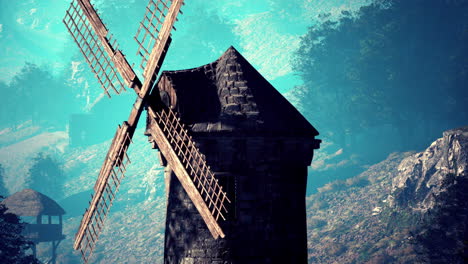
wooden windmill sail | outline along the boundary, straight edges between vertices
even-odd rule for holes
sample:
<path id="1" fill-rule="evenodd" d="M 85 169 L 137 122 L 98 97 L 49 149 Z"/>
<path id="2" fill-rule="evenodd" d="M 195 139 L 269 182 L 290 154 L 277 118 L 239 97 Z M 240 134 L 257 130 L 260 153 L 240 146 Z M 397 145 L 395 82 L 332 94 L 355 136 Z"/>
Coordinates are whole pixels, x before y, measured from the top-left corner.
<path id="1" fill-rule="evenodd" d="M 143 81 L 139 79 L 114 41 L 89 0 L 73 0 L 63 21 L 77 44 L 105 92 L 110 97 L 111 93 L 120 93 L 128 87 L 136 91 L 137 97 L 131 109 L 128 120 L 119 125 L 94 187 L 94 194 L 88 208 L 85 212 L 75 237 L 74 249 L 80 250 L 84 261 L 89 261 L 98 238 L 127 167 L 130 162 L 127 152 L 143 109 L 147 108 L 150 117 L 157 126 L 153 132 L 155 142 L 180 181 L 183 187 L 199 212 L 214 238 L 225 236 L 217 220 L 224 219 L 227 212 L 225 203 L 230 202 L 225 192 L 218 182 L 203 156 L 195 145 L 187 130 L 180 121 L 177 113 L 166 107 L 161 102 L 147 106 L 148 94 L 153 86 L 171 41 L 171 33 L 184 0 L 150 0 L 146 12 L 135 37 L 139 45 L 138 52 L 142 57 Z"/>

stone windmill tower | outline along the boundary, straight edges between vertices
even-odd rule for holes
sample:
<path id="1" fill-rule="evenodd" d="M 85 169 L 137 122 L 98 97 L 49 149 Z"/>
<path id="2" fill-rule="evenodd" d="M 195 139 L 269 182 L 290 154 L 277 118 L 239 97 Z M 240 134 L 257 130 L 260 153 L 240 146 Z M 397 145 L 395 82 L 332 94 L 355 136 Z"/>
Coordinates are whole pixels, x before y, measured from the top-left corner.
<path id="1" fill-rule="evenodd" d="M 307 262 L 305 203 L 307 167 L 311 162 L 314 149 L 318 148 L 320 141 L 314 138 L 319 133 L 232 47 L 218 61 L 196 69 L 163 73 L 155 87 L 155 82 L 171 40 L 171 31 L 184 0 L 150 0 L 135 38 L 139 45 L 138 54 L 142 55 L 143 82 L 138 78 L 120 50 L 111 41 L 111 36 L 89 0 L 73 0 L 64 21 L 107 95 L 112 91 L 119 93 L 127 86 L 135 91 L 137 96 L 129 117 L 117 130 L 94 187 L 94 194 L 84 215 L 75 238 L 74 248 L 80 251 L 85 262 L 89 260 L 129 161 L 126 153 L 143 109 L 147 110 L 147 134 L 154 148 L 159 149 L 159 157 L 166 169 L 166 176 L 169 191 L 166 228 L 165 263 L 285 263 L 303 263 Z"/>
<path id="2" fill-rule="evenodd" d="M 161 119 L 154 119 L 149 112 L 146 133 L 153 143 L 156 136 L 156 120 L 165 120 L 164 116 L 177 112 L 182 123 L 186 124 L 196 146 L 205 157 L 215 176 L 225 188 L 231 201 L 225 223 L 220 224 L 227 237 L 215 240 L 203 223 L 191 200 L 184 190 L 170 165 L 166 165 L 166 183 L 169 187 L 165 242 L 165 263 L 307 263 L 307 250 L 305 202 L 307 175 L 307 167 L 311 164 L 314 150 L 319 148 L 320 140 L 314 139 L 318 132 L 268 81 L 264 79 L 236 49 L 230 47 L 217 61 L 197 68 L 179 71 L 164 72 L 151 95 L 162 99 L 168 110 L 162 113 Z M 160 122 L 160 126 L 171 131 L 177 139 L 178 131 Z M 184 153 L 183 158 L 191 153 Z"/>

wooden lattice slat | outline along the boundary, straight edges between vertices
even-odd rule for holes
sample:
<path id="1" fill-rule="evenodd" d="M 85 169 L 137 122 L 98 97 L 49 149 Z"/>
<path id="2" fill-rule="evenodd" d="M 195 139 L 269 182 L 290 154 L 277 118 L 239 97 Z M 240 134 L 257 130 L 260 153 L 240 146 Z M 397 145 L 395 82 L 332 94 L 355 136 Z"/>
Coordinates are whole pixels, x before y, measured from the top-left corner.
<path id="1" fill-rule="evenodd" d="M 75 238 L 75 249 L 80 249 L 84 261 L 87 263 L 90 258 L 112 204 L 119 189 L 121 180 L 124 178 L 127 166 L 130 162 L 127 153 L 128 147 L 131 142 L 128 132 L 128 126 L 125 122 L 124 125 L 118 128 L 108 155 L 107 155 L 99 176 L 94 188 L 95 193 L 90 202 L 89 207 L 86 211 L 80 224 L 80 226 Z"/>
<path id="2" fill-rule="evenodd" d="M 77 0 L 72 2 L 63 21 L 74 40 L 80 49 L 91 69 L 95 75 L 99 83 L 104 90 L 105 94 L 110 97 L 110 91 L 120 94 L 125 88 L 122 77 L 117 74 L 117 69 L 111 57 L 107 54 L 105 49 L 101 43 L 100 37 L 93 28 L 91 23 Z M 107 34 L 107 30 L 102 27 L 100 34 Z"/>
<path id="3" fill-rule="evenodd" d="M 225 214 L 227 213 L 225 202 L 230 203 L 226 193 L 207 164 L 205 158 L 196 146 L 177 116 L 171 109 L 164 109 L 158 112 L 149 112 L 151 113 L 170 143 L 173 150 L 180 150 L 177 155 L 187 172 L 206 204 L 215 220 L 217 221 L 220 217 L 224 220 L 226 220 Z"/>
<path id="4" fill-rule="evenodd" d="M 140 25 L 134 38 L 138 44 L 137 54 L 142 57 L 142 61 L 140 67 L 144 70 L 146 66 L 153 48 L 157 41 L 159 33 L 161 29 L 166 16 L 169 10 L 172 0 L 150 0 L 145 10 L 145 13 L 143 19 L 140 23 Z"/>
<path id="5" fill-rule="evenodd" d="M 147 96 L 153 86 L 171 41 L 171 33 L 184 0 L 151 0 L 146 10 L 145 16 L 135 38 L 139 44 L 139 54 L 143 56 L 142 67 L 144 71 L 145 82 L 141 83 L 122 53 L 112 44 L 106 28 L 89 0 L 73 0 L 70 7 L 67 11 L 64 22 L 107 95 L 112 89 L 116 94 L 124 90 L 123 82 L 129 87 L 133 88 L 138 96 L 132 108 L 128 120 L 118 129 L 104 162 L 94 188 L 95 192 L 84 215 L 75 238 L 74 248 L 80 251 L 85 262 L 89 261 L 107 216 L 114 200 L 129 161 L 127 151 L 136 128 L 141 113 L 146 105 Z M 156 117 L 150 106 L 149 111 L 162 129 L 155 132 L 156 143 L 165 145 L 168 156 L 176 174 L 184 180 L 184 186 L 214 237 L 225 236 L 217 221 L 219 217 L 225 219 L 226 208 L 224 202 L 230 202 L 226 194 L 207 165 L 204 157 L 199 151 L 174 112 L 160 112 L 160 117 Z"/>

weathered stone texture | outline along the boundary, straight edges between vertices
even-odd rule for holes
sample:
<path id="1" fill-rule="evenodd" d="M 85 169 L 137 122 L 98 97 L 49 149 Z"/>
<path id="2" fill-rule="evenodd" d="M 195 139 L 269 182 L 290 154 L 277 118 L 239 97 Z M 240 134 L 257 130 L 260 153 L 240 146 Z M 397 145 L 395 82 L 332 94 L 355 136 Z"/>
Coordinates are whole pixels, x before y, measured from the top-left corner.
<path id="1" fill-rule="evenodd" d="M 197 68 L 179 71 L 164 71 L 158 83 L 159 92 L 165 104 L 180 113 L 183 122 L 189 125 L 192 133 L 206 133 L 208 124 L 212 124 L 210 132 L 236 132 L 236 136 L 258 135 L 263 136 L 299 136 L 311 138 L 319 134 L 314 127 L 265 79 L 231 46 L 217 61 Z"/>
<path id="2" fill-rule="evenodd" d="M 314 138 L 318 133 L 308 121 L 251 66 L 232 46 L 221 58 L 210 64 L 198 68 L 172 72 L 164 72 L 158 84 L 159 92 L 164 103 L 179 113 L 182 122 L 186 124 L 194 140 L 221 184 L 227 192 L 231 202 L 228 208 L 227 220 L 219 222 L 227 237 L 214 239 L 175 175 L 169 169 L 166 176 L 169 183 L 169 193 L 166 224 L 165 251 L 165 263 L 307 263 L 307 249 L 305 203 L 307 168 L 311 163 L 314 149 L 318 149 L 320 141 Z"/>
<path id="3" fill-rule="evenodd" d="M 468 155 L 466 151 L 468 148 L 468 126 L 463 128 L 455 129 L 444 132 L 443 137 L 432 143 L 430 147 L 423 152 L 418 153 L 411 156 L 402 161 L 398 168 L 399 174 L 393 179 L 391 200 L 402 206 L 415 206 L 419 209 L 424 211 L 432 209 L 436 204 L 438 197 L 445 194 L 450 185 L 445 184 L 452 179 L 461 181 L 467 179 L 468 163 Z"/>
<path id="4" fill-rule="evenodd" d="M 226 188 L 232 203 L 229 209 L 228 220 L 221 224 L 226 234 L 226 238 L 214 240 L 193 205 L 175 176 L 171 174 L 166 229 L 166 248 L 165 257 L 166 263 L 179 263 L 181 257 L 190 257 L 196 263 L 212 263 L 211 260 L 219 259 L 227 263 L 286 263 L 305 263 L 307 259 L 306 242 L 305 189 L 307 178 L 307 161 L 292 152 L 293 148 L 285 148 L 288 152 L 283 151 L 271 152 L 277 142 L 270 140 L 256 140 L 256 145 L 246 140 L 219 138 L 196 138 L 201 151 L 206 155 L 208 164 L 213 164 L 212 169 Z M 290 157 L 281 162 L 281 157 L 288 153 Z M 284 144 L 295 145 L 299 142 L 287 141 Z"/>

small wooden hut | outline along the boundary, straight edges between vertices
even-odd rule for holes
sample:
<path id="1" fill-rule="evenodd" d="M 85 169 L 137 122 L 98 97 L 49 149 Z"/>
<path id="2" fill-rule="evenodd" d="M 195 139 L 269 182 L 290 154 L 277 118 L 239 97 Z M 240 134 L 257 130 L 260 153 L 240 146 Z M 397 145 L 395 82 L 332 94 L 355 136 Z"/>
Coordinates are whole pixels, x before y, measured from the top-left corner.
<path id="1" fill-rule="evenodd" d="M 31 189 L 25 189 L 6 198 L 3 202 L 8 209 L 8 212 L 15 214 L 23 219 L 26 223 L 23 233 L 25 237 L 36 245 L 41 242 L 52 242 L 52 258 L 51 263 L 55 263 L 56 254 L 56 250 L 61 240 L 65 238 L 62 232 L 62 217 L 65 213 L 64 209 L 61 207 L 53 200 L 47 196 L 41 193 Z M 34 255 L 36 255 L 36 248 L 33 247 Z M 31 221 L 25 220 L 30 218 L 35 219 Z"/>

